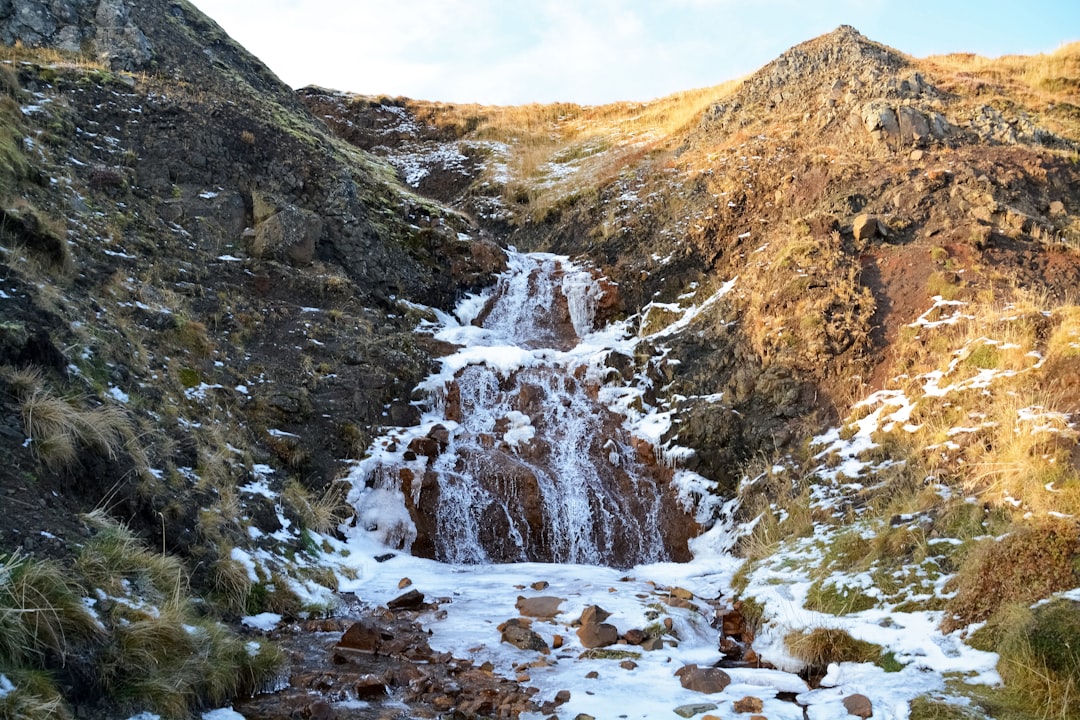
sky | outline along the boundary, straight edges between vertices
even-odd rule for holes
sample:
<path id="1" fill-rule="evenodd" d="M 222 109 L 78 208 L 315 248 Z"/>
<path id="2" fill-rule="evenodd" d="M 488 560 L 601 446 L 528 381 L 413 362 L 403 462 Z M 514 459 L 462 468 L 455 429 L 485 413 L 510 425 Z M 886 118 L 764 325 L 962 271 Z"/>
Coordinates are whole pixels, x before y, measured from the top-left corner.
<path id="1" fill-rule="evenodd" d="M 400 96 L 434 101 L 509 104 L 564 101 L 595 105 L 620 100 L 648 100 L 682 90 L 710 86 L 751 73 L 794 45 L 847 23 L 871 39 L 918 57 L 949 52 L 973 52 L 986 56 L 1051 52 L 1067 42 L 1080 40 L 1080 3 L 1076 0 L 984 0 L 980 2 L 905 0 L 193 0 L 195 4 L 293 88 L 311 84 L 360 94 Z"/>

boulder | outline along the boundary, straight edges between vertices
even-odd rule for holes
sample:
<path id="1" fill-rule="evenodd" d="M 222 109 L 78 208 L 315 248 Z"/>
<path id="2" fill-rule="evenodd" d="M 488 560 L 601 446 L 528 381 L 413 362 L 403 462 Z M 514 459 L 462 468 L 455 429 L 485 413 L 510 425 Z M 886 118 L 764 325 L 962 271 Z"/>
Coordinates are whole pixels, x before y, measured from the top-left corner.
<path id="1" fill-rule="evenodd" d="M 878 220 L 874 216 L 866 214 L 861 214 L 854 219 L 853 226 L 853 233 L 856 241 L 863 242 L 869 241 L 880 234 L 880 230 Z"/>
<path id="2" fill-rule="evenodd" d="M 731 682 L 730 676 L 721 669 L 713 667 L 702 668 L 693 663 L 682 667 L 674 673 L 680 680 L 682 686 L 687 689 L 706 694 L 721 693 Z"/>
<path id="3" fill-rule="evenodd" d="M 899 107 L 898 116 L 900 139 L 904 143 L 924 144 L 931 136 L 929 123 L 926 116 L 914 107 L 908 106 Z"/>
<path id="4" fill-rule="evenodd" d="M 610 613 L 596 605 L 592 605 L 585 608 L 578 620 L 578 624 L 583 626 L 597 623 L 601 623 L 609 617 Z"/>
<path id="5" fill-rule="evenodd" d="M 865 719 L 873 716 L 872 705 L 871 701 L 865 695 L 859 694 L 854 694 L 844 698 L 843 705 L 850 715 L 856 716 Z"/>
<path id="6" fill-rule="evenodd" d="M 499 626 L 502 641 L 524 650 L 531 650 L 546 653 L 550 650 L 541 636 L 530 628 L 527 620 L 513 619 Z"/>
<path id="7" fill-rule="evenodd" d="M 354 623 L 347 629 L 338 643 L 338 647 L 364 652 L 376 653 L 383 641 L 383 635 L 391 636 L 370 622 L 364 621 L 359 621 Z"/>
<path id="8" fill-rule="evenodd" d="M 866 130 L 876 139 L 880 141 L 894 141 L 900 139 L 900 125 L 895 111 L 889 105 L 879 102 L 873 102 L 864 107 L 862 117 Z"/>
<path id="9" fill-rule="evenodd" d="M 609 646 L 615 644 L 619 638 L 619 634 L 617 628 L 613 625 L 606 623 L 592 623 L 587 625 L 583 625 L 578 629 L 577 634 L 583 646 L 588 649 Z"/>
<path id="10" fill-rule="evenodd" d="M 423 594 L 417 590 L 413 589 L 390 601 L 386 604 L 389 610 L 415 610 L 420 608 L 423 604 L 425 599 Z"/>
<path id="11" fill-rule="evenodd" d="M 517 600 L 516 607 L 520 614 L 528 617 L 545 618 L 552 618 L 558 614 L 560 604 L 566 600 L 555 596 L 541 596 L 530 598 L 519 596 Z"/>
<path id="12" fill-rule="evenodd" d="M 252 256 L 277 260 L 299 266 L 308 265 L 314 260 L 316 248 L 323 232 L 323 220 L 319 215 L 309 210 L 281 202 L 272 196 L 257 193 L 252 196 L 255 231 L 249 250 Z"/>

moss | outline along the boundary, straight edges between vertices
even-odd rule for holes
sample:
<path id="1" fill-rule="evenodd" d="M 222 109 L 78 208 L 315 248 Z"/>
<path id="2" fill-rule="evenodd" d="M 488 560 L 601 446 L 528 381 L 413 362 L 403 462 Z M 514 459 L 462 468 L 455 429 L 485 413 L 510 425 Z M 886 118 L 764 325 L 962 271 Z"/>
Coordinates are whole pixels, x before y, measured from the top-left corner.
<path id="1" fill-rule="evenodd" d="M 806 609 L 837 615 L 844 615 L 870 609 L 877 605 L 877 600 L 867 595 L 857 588 L 840 586 L 832 582 L 818 580 L 810 587 L 807 594 Z"/>
<path id="2" fill-rule="evenodd" d="M 972 367 L 980 369 L 996 369 L 1000 364 L 1001 360 L 999 351 L 996 346 L 984 343 L 971 352 L 965 360 L 966 364 Z"/>
<path id="3" fill-rule="evenodd" d="M 584 651 L 578 658 L 583 659 L 621 660 L 634 659 L 641 659 L 641 653 L 622 650 L 615 650 L 604 648 L 595 648 Z"/>

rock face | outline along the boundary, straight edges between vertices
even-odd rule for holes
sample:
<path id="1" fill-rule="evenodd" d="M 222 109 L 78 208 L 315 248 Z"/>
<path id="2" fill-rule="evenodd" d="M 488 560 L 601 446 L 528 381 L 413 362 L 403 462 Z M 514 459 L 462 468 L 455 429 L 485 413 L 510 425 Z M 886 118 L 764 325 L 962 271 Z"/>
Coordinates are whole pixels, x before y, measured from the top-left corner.
<path id="1" fill-rule="evenodd" d="M 115 70 L 133 71 L 146 68 L 154 57 L 153 45 L 132 18 L 132 8 L 136 4 L 127 0 L 21 0 L 17 2 L 0 3 L 0 40 L 9 45 L 19 42 L 30 47 L 49 46 L 72 52 L 82 52 L 87 44 L 91 44 L 99 57 Z"/>

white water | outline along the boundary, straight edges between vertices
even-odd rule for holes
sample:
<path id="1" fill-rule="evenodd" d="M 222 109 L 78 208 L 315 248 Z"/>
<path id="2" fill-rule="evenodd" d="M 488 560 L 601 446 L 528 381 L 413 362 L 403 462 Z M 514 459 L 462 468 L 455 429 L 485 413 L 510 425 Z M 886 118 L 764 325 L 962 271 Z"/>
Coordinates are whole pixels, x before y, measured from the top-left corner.
<path id="1" fill-rule="evenodd" d="M 485 302 L 475 297 L 462 304 L 456 320 L 445 316 L 439 337 L 465 346 L 443 361 L 443 370 L 425 383 L 429 407 L 421 427 L 393 430 L 380 442 L 357 476 L 356 499 L 361 518 L 390 518 L 382 530 L 383 540 L 406 548 L 416 538 L 418 523 L 428 532 L 437 559 L 454 563 L 545 561 L 628 566 L 670 557 L 660 526 L 664 513 L 657 471 L 646 468 L 638 459 L 621 421 L 595 399 L 599 383 L 590 379 L 589 354 L 570 352 L 593 330 L 595 306 L 602 293 L 590 274 L 558 256 L 510 254 L 511 268 Z M 446 429 L 445 448 L 433 459 L 409 451 L 409 445 L 438 425 Z M 405 521 L 406 508 L 386 514 L 387 498 L 398 498 L 412 512 L 413 528 Z"/>

